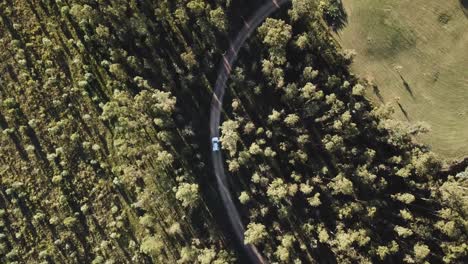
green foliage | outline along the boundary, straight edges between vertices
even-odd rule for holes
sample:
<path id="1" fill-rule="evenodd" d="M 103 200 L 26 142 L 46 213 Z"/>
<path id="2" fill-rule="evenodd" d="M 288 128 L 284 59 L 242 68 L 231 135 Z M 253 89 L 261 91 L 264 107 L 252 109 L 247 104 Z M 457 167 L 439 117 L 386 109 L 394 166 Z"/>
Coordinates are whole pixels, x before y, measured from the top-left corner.
<path id="1" fill-rule="evenodd" d="M 236 138 L 236 151 L 231 153 L 230 170 L 234 160 L 241 160 L 231 172 L 234 179 L 239 178 L 243 208 L 247 208 L 251 226 L 246 229 L 251 234 L 256 223 L 271 224 L 268 233 L 272 238 L 288 232 L 296 234 L 306 233 L 308 238 L 294 237 L 298 247 L 287 248 L 278 239 L 257 241 L 271 262 L 293 263 L 298 255 L 306 263 L 317 261 L 320 257 L 307 259 L 306 244 L 319 251 L 324 247 L 330 250 L 338 263 L 367 263 L 417 261 L 439 262 L 445 259 L 460 259 L 463 254 L 463 238 L 456 237 L 461 229 L 460 215 L 449 214 L 446 219 L 438 221 L 438 210 L 445 205 L 437 195 L 444 195 L 448 202 L 451 194 L 442 193 L 428 197 L 431 190 L 443 191 L 442 185 L 450 183 L 435 181 L 441 167 L 440 160 L 425 147 L 414 144 L 412 137 L 422 131 L 422 127 L 388 119 L 392 112 L 391 108 L 373 108 L 364 97 L 368 85 L 349 74 L 346 68 L 337 67 L 349 63 L 349 54 L 335 52 L 328 35 L 317 29 L 319 22 L 314 23 L 314 13 L 306 18 L 296 16 L 302 7 L 304 14 L 313 9 L 306 6 L 307 1 L 294 1 L 289 22 L 267 21 L 259 29 L 260 38 L 265 44 L 254 64 L 242 56 L 238 66 L 243 68 L 243 80 L 232 84 L 231 95 L 237 106 L 229 116 L 228 125 L 237 124 L 226 131 L 230 135 L 244 135 Z M 273 23 L 277 28 L 286 25 L 292 26 L 291 37 L 284 37 L 282 42 L 268 37 Z M 432 253 L 424 257 L 414 254 L 414 246 L 423 253 L 422 240 Z M 276 155 L 258 159 L 259 148 L 274 151 Z M 242 129 L 247 128 L 260 128 L 256 134 Z M 261 85 L 263 89 L 244 89 Z M 277 57 L 287 58 L 285 64 Z M 245 202 L 247 190 L 250 202 Z M 252 40 L 250 46 L 259 43 Z M 296 221 L 304 223 L 300 228 Z M 294 45 L 288 44 L 294 39 Z"/>
<path id="2" fill-rule="evenodd" d="M 288 193 L 288 187 L 281 178 L 280 178 L 273 180 L 271 184 L 268 186 L 267 193 L 268 197 L 272 199 L 275 203 L 279 203 L 280 202 L 287 197 Z"/>
<path id="3" fill-rule="evenodd" d="M 180 201 L 181 201 L 183 206 L 186 207 L 195 207 L 199 198 L 199 188 L 197 184 L 181 183 L 177 189 L 176 194 L 176 198 Z"/>
<path id="4" fill-rule="evenodd" d="M 207 122 L 216 68 L 226 44 L 226 30 L 235 32 L 240 15 L 238 5 L 230 1 L 209 2 L 202 0 L 178 1 L 47 1 L 27 3 L 20 0 L 13 7 L 0 3 L 1 32 L 0 128 L 0 263 L 32 263 L 41 261 L 55 263 L 209 263 L 218 264 L 242 262 L 218 223 L 226 221 L 213 180 L 210 149 L 206 143 L 209 127 Z M 255 244 L 269 263 L 311 263 L 332 261 L 337 263 L 422 262 L 459 262 L 467 257 L 466 230 L 466 178 L 463 173 L 446 180 L 438 177 L 441 166 L 439 159 L 424 147 L 413 143 L 412 136 L 426 129 L 422 126 L 388 120 L 392 109 L 374 109 L 364 96 L 367 86 L 348 71 L 349 58 L 334 45 L 320 18 L 323 11 L 331 13 L 333 9 L 308 0 L 293 0 L 291 10 L 275 13 L 275 19 L 267 19 L 241 51 L 226 91 L 231 107 L 225 105 L 221 133 L 222 149 L 227 152 L 229 176 L 241 206 L 242 222 L 247 223 L 244 244 Z"/>
<path id="5" fill-rule="evenodd" d="M 221 31 L 225 31 L 227 28 L 226 16 L 222 8 L 220 7 L 216 8 L 218 9 L 214 9 L 210 11 L 210 20 L 213 24 L 216 27 Z"/>
<path id="6" fill-rule="evenodd" d="M 192 0 L 187 3 L 187 7 L 198 15 L 202 13 L 204 10 L 206 5 L 204 0 Z"/>
<path id="7" fill-rule="evenodd" d="M 419 243 L 414 246 L 414 253 L 415 259 L 419 262 L 426 258 L 429 255 L 430 251 L 429 247 L 426 245 Z"/>
<path id="8" fill-rule="evenodd" d="M 262 224 L 258 223 L 249 223 L 245 232 L 245 236 L 244 241 L 245 244 L 250 244 L 257 245 L 266 239 L 267 237 L 266 227 Z"/>
<path id="9" fill-rule="evenodd" d="M 291 38 L 293 33 L 291 33 L 292 27 L 284 22 L 285 21 L 269 18 L 267 18 L 265 22 L 258 29 L 258 31 L 263 38 L 263 42 L 269 46 L 276 49 L 280 49 L 284 48 Z"/>
<path id="10" fill-rule="evenodd" d="M 239 125 L 236 121 L 232 120 L 229 120 L 225 122 L 224 121 L 221 127 L 221 133 L 222 135 L 220 139 L 222 143 L 222 147 L 227 150 L 228 150 L 231 156 L 232 156 L 236 153 L 237 149 L 237 145 L 240 138 L 239 134 L 236 131 L 239 126 Z"/>
<path id="11" fill-rule="evenodd" d="M 282 20 L 267 18 L 265 22 L 258 29 L 259 33 L 263 39 L 263 43 L 267 45 L 270 49 L 270 60 L 276 64 L 281 65 L 286 62 L 285 51 L 286 46 L 292 37 L 292 27 L 286 23 Z"/>
<path id="12" fill-rule="evenodd" d="M 209 175 L 200 157 L 194 130 L 189 113 L 200 112 L 182 91 L 184 86 L 206 91 L 208 72 L 196 72 L 199 68 L 208 69 L 205 62 L 200 62 L 197 51 L 217 49 L 218 42 L 212 33 L 219 30 L 202 15 L 210 13 L 214 23 L 229 25 L 223 4 L 215 11 L 204 1 L 180 1 L 169 4 L 165 1 L 130 1 L 118 0 L 109 2 L 57 1 L 28 2 L 20 0 L 12 7 L 4 8 L 4 3 L 0 4 L 1 72 L 10 72 L 0 78 L 0 168 L 1 202 L 4 215 L 0 216 L 0 263 L 29 263 L 45 261 L 53 263 L 176 263 L 182 256 L 182 249 L 191 244 L 197 245 L 194 250 L 197 255 L 202 246 L 216 251 L 216 260 L 233 261 L 230 249 L 225 250 L 224 235 L 214 224 L 213 214 L 199 188 L 198 175 Z M 204 55 L 208 62 L 215 59 Z"/>
<path id="13" fill-rule="evenodd" d="M 142 242 L 140 248 L 141 251 L 146 254 L 152 256 L 158 256 L 163 248 L 165 246 L 164 245 L 161 241 L 161 240 L 156 237 L 151 236 L 149 237 L 145 237 Z"/>

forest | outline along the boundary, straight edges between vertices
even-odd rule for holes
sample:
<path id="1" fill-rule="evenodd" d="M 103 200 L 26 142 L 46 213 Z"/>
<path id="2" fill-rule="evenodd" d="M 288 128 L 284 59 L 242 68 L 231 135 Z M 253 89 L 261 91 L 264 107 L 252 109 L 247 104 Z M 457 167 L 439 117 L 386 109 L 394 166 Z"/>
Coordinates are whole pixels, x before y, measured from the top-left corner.
<path id="1" fill-rule="evenodd" d="M 268 0 L 5 0 L 0 2 L 0 263 L 179 263 L 220 264 L 249 262 L 241 244 L 255 245 L 268 263 L 466 263 L 468 256 L 468 168 L 461 166 L 448 167 L 429 147 L 412 139 L 428 130 L 424 125 L 391 119 L 395 105 L 375 106 L 366 98 L 365 91 L 373 86 L 349 71 L 354 52 L 342 49 L 331 32 L 342 26 L 344 15 L 340 0 L 292 0 L 264 21 L 242 48 L 227 85 L 221 128 L 221 144 L 232 193 L 246 229 L 244 242 L 236 240 L 219 195 L 212 166 L 209 132 L 210 104 L 219 66 L 232 39 L 254 11 Z"/>

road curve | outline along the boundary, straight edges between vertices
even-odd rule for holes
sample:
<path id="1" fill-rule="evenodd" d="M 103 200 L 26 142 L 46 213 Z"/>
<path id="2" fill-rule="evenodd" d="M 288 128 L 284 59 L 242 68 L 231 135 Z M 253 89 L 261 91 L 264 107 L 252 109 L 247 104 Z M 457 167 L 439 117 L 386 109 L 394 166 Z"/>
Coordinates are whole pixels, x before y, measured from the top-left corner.
<path id="1" fill-rule="evenodd" d="M 290 0 L 270 0 L 259 8 L 249 20 L 245 24 L 232 43 L 229 49 L 225 54 L 219 67 L 217 80 L 215 86 L 211 104 L 210 119 L 210 134 L 211 138 L 215 137 L 219 137 L 220 121 L 224 94 L 227 80 L 229 77 L 234 63 L 237 58 L 240 49 L 246 41 L 263 21 L 283 4 Z M 212 160 L 219 190 L 222 200 L 227 211 L 228 216 L 237 238 L 242 244 L 246 252 L 252 263 L 267 263 L 254 245 L 244 245 L 244 228 L 238 211 L 229 190 L 221 151 L 212 152 Z"/>

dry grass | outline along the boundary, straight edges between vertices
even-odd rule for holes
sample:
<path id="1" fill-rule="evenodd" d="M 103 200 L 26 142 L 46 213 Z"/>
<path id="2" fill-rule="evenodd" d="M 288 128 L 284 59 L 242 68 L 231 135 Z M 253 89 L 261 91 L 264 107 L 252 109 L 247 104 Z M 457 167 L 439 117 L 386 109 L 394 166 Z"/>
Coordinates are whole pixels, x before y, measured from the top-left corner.
<path id="1" fill-rule="evenodd" d="M 432 131 L 419 139 L 431 146 L 435 152 L 448 159 L 457 158 L 468 155 L 468 19 L 459 0 L 438 1 L 434 0 L 349 0 L 344 2 L 348 15 L 348 24 L 338 35 L 344 48 L 356 50 L 358 54 L 352 69 L 362 77 L 373 79 L 380 89 L 368 91 L 369 97 L 375 102 L 394 102 L 396 97 L 400 98 L 401 108 L 396 105 L 396 118 L 412 121 L 423 121 L 431 125 Z"/>

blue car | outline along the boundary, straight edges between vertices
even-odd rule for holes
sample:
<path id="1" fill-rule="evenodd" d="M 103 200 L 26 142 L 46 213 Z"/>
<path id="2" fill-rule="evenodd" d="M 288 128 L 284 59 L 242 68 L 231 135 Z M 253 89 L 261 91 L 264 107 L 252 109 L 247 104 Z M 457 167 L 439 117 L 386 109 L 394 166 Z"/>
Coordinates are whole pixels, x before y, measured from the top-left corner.
<path id="1" fill-rule="evenodd" d="M 212 151 L 215 152 L 220 150 L 220 146 L 219 145 L 220 141 L 218 137 L 213 137 L 212 140 Z"/>

